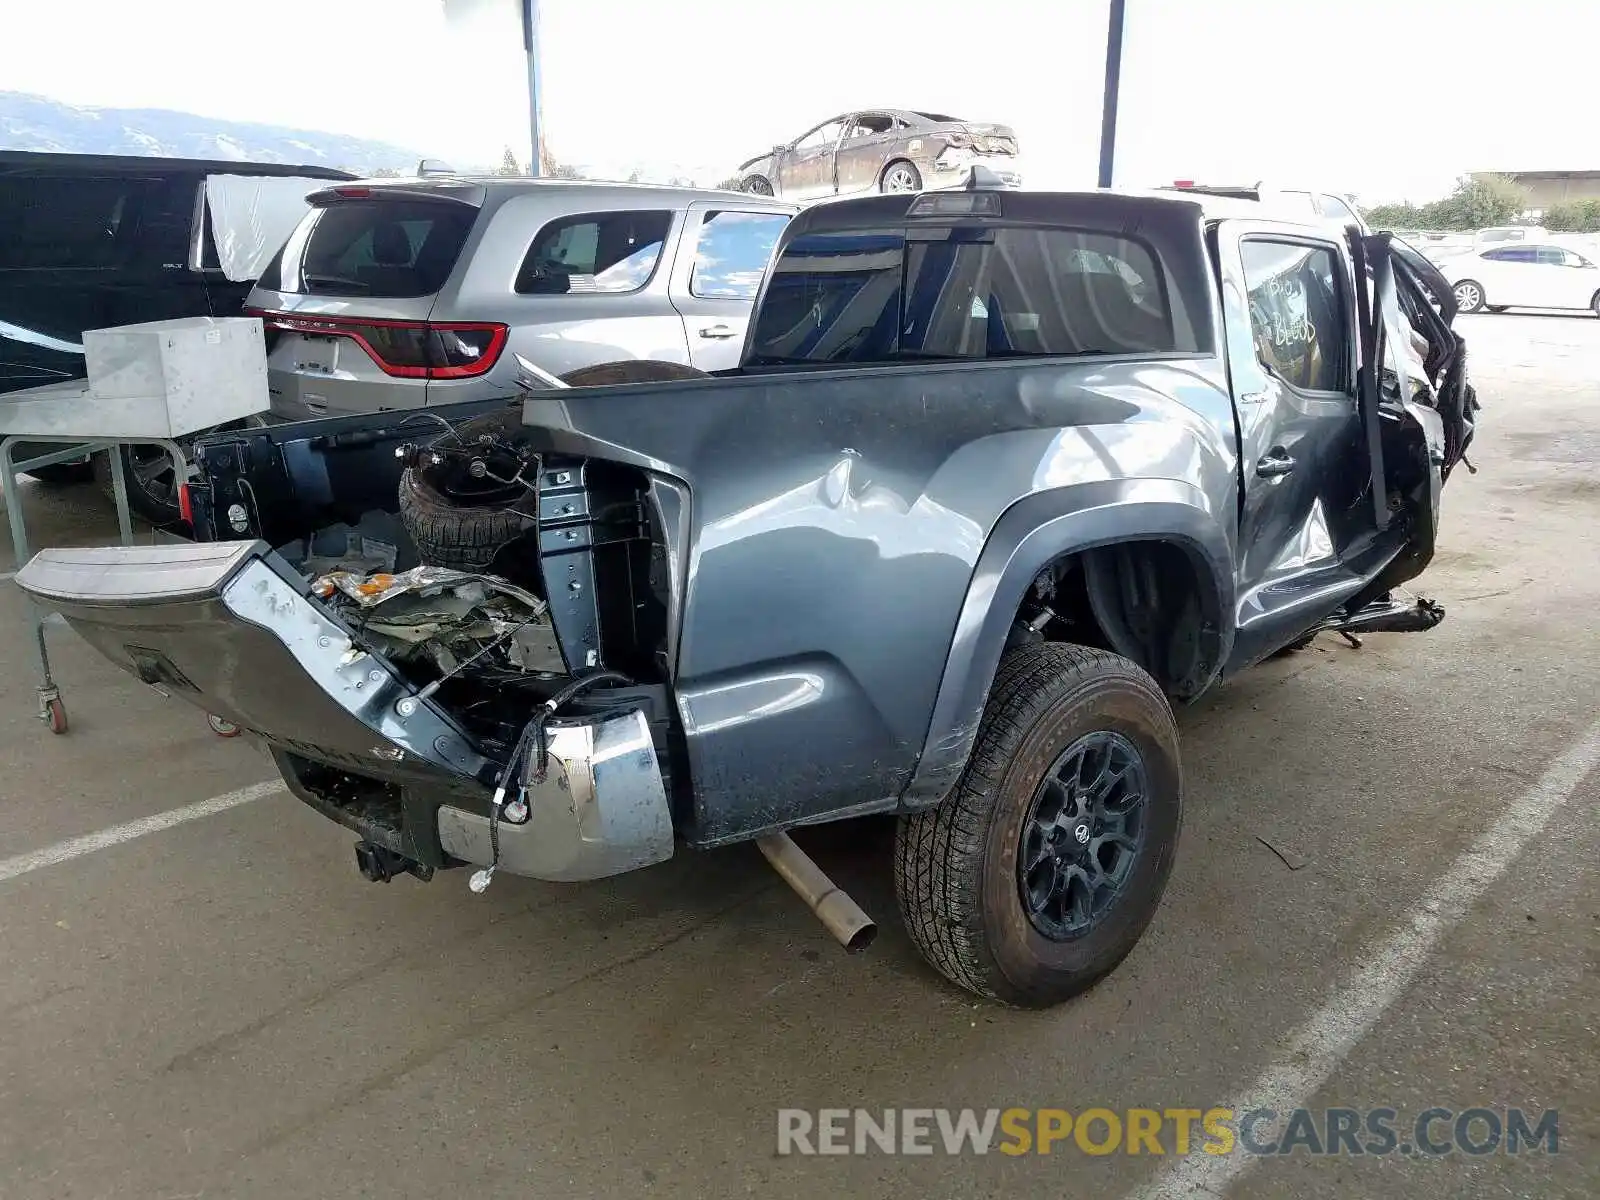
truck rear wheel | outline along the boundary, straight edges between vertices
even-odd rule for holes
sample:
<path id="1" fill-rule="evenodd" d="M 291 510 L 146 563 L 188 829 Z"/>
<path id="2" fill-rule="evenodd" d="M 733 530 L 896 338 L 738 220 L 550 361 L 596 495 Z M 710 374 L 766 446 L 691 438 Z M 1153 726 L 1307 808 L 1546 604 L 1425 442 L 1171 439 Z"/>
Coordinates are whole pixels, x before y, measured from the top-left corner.
<path id="1" fill-rule="evenodd" d="M 1041 1007 L 1059 1003 L 1087 989 L 1117 966 L 1133 948 L 1154 915 L 1173 865 L 1181 821 L 1181 770 L 1176 729 L 1168 702 L 1156 682 L 1133 662 L 1103 650 L 1046 642 L 1013 649 L 1002 660 L 967 768 L 952 794 L 937 807 L 901 818 L 895 843 L 896 882 L 902 913 L 912 939 L 931 964 L 953 982 L 981 996 L 1020 1006 Z"/>

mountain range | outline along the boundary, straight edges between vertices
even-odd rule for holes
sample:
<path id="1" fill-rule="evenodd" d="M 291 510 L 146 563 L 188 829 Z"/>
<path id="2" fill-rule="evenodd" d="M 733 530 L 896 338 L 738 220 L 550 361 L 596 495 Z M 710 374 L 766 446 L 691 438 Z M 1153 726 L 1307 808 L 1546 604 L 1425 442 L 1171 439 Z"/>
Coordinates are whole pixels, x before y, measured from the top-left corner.
<path id="1" fill-rule="evenodd" d="M 422 156 L 419 152 L 384 142 L 332 133 L 257 123 L 226 121 L 173 110 L 84 107 L 24 93 L 0 91 L 0 150 L 169 157 L 325 166 L 343 169 L 359 175 L 413 173 Z M 729 172 L 711 165 L 687 166 L 669 161 L 619 161 L 574 164 L 574 169 L 585 178 L 713 186 Z M 494 172 L 501 164 L 451 163 L 466 172 Z M 527 156 L 518 152 L 515 159 L 521 164 Z"/>
<path id="2" fill-rule="evenodd" d="M 382 170 L 413 172 L 421 156 L 417 152 L 380 141 L 266 124 L 226 121 L 170 110 L 81 107 L 23 93 L 0 91 L 0 149 L 41 152 L 150 156 L 327 166 L 366 175 Z"/>

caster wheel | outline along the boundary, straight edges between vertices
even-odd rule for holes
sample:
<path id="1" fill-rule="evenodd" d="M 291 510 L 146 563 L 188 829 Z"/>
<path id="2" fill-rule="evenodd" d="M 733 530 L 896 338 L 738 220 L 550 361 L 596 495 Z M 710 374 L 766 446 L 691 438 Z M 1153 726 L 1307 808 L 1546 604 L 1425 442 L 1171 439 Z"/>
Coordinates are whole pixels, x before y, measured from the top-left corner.
<path id="1" fill-rule="evenodd" d="M 40 715 L 48 726 L 52 734 L 59 735 L 65 734 L 68 730 L 68 720 L 63 703 L 59 698 L 53 698 L 47 701 Z"/>
<path id="2" fill-rule="evenodd" d="M 215 734 L 220 737 L 231 738 L 240 736 L 242 731 L 238 726 L 213 714 L 207 714 L 207 723 Z"/>

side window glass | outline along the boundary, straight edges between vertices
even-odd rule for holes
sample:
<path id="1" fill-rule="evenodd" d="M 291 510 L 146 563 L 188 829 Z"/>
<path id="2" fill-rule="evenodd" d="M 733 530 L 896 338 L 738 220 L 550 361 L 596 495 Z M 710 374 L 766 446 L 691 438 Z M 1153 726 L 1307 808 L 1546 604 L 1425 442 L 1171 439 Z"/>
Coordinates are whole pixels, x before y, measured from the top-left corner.
<path id="1" fill-rule="evenodd" d="M 778 238 L 790 218 L 783 214 L 722 211 L 707 214 L 700 228 L 690 282 L 690 294 L 702 298 L 754 300 Z"/>
<path id="2" fill-rule="evenodd" d="M 672 213 L 664 211 L 629 211 L 568 217 L 546 225 L 535 238 L 518 273 L 514 290 L 523 294 L 567 294 L 626 293 L 641 290 L 653 275 L 672 224 Z"/>
<path id="3" fill-rule="evenodd" d="M 1241 246 L 1254 341 L 1260 361 L 1290 386 L 1307 391 L 1348 391 L 1349 337 L 1339 259 L 1331 248 L 1283 242 L 1250 239 Z"/>
<path id="4" fill-rule="evenodd" d="M 849 140 L 873 136 L 889 132 L 895 123 L 889 116 L 881 114 L 863 113 L 856 116 L 847 136 Z"/>
<path id="5" fill-rule="evenodd" d="M 1566 255 L 1562 249 L 1554 247 L 1540 247 L 1535 249 L 1536 261 L 1543 265 L 1564 265 L 1566 261 Z"/>
<path id="6" fill-rule="evenodd" d="M 833 121 L 809 133 L 798 143 L 796 148 L 800 150 L 810 150 L 830 148 L 837 142 L 843 129 L 843 123 L 839 121 Z"/>
<path id="7" fill-rule="evenodd" d="M 152 181 L 138 178 L 42 177 L 21 176 L 0 179 L 0 268 L 28 270 L 106 269 L 126 265 L 139 229 L 145 197 L 153 186 Z"/>

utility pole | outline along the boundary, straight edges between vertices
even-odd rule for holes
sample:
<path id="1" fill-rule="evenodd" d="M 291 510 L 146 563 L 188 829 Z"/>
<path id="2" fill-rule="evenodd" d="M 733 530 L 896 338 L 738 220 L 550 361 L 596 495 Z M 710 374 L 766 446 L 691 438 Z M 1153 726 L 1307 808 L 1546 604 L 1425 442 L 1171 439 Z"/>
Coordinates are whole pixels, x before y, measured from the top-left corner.
<path id="1" fill-rule="evenodd" d="M 528 174 L 537 177 L 544 173 L 543 128 L 541 105 L 541 75 L 538 33 L 539 0 L 522 0 L 522 21 L 527 65 L 531 147 Z"/>
<path id="2" fill-rule="evenodd" d="M 1109 0 L 1108 29 L 1098 181 L 1098 186 L 1104 188 L 1112 187 L 1115 151 L 1125 12 L 1125 0 Z"/>

